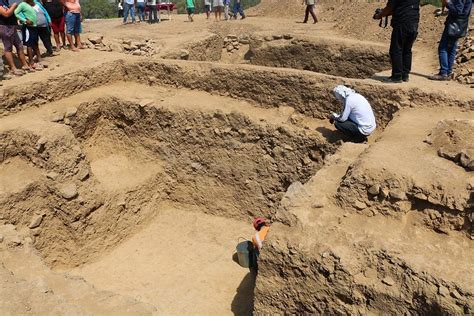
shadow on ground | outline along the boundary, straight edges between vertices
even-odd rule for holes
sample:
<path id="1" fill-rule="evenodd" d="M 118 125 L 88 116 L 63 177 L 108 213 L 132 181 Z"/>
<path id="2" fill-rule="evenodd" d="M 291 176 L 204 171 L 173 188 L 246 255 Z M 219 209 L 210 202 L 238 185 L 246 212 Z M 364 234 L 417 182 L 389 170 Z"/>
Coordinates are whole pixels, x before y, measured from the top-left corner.
<path id="1" fill-rule="evenodd" d="M 254 292 L 256 277 L 256 273 L 249 272 L 244 278 L 237 289 L 237 292 L 232 302 L 231 306 L 231 310 L 234 315 L 253 315 L 254 299 Z"/>

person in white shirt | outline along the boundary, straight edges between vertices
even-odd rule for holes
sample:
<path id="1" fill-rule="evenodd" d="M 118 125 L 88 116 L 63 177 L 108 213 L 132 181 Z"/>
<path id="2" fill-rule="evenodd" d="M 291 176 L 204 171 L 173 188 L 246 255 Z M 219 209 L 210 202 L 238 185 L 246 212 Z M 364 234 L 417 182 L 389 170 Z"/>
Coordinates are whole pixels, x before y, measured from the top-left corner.
<path id="1" fill-rule="evenodd" d="M 342 114 L 332 113 L 329 117 L 330 122 L 334 124 L 336 128 L 348 136 L 349 136 L 352 141 L 356 143 L 362 143 L 367 141 L 367 137 L 376 129 L 376 120 L 372 109 L 366 98 L 347 87 L 342 85 L 338 85 L 333 89 L 333 93 L 337 100 L 343 103 L 344 107 Z"/>
<path id="2" fill-rule="evenodd" d="M 130 14 L 132 22 L 133 24 L 137 23 L 135 21 L 135 1 L 133 0 L 125 0 L 124 3 L 124 11 L 123 24 L 125 24 L 127 23 L 128 15 Z"/>

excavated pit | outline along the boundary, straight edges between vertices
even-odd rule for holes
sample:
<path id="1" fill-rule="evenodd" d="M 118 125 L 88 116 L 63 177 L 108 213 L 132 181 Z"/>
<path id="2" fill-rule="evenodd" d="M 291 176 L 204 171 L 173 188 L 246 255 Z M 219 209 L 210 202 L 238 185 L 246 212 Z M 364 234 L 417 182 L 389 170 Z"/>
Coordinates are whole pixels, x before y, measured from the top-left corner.
<path id="1" fill-rule="evenodd" d="M 320 121 L 313 125 L 306 123 L 324 119 L 329 112 L 339 110 L 330 92 L 340 78 L 293 70 L 240 65 L 236 70 L 233 65 L 183 61 L 144 61 L 136 64 L 118 61 L 93 71 L 89 70 L 50 80 L 48 86 L 35 82 L 27 88 L 17 86 L 5 92 L 0 114 L 6 119 L 46 104 L 96 89 L 102 91 L 119 87 L 120 82 L 173 95 L 182 94 L 188 97 L 183 108 L 168 106 L 166 97 L 161 106 L 148 102 L 128 101 L 125 93 L 123 98 L 101 98 L 81 104 L 75 109 L 49 121 L 19 128 L 4 128 L 0 135 L 0 177 L 22 169 L 15 179 L 2 180 L 0 187 L 1 221 L 23 227 L 29 227 L 36 248 L 50 267 L 69 270 L 74 267 L 94 275 L 87 267 L 96 262 L 101 269 L 106 269 L 104 256 L 133 238 L 138 226 L 164 230 L 163 226 L 147 226 L 150 219 L 157 218 L 172 222 L 176 213 L 191 227 L 194 219 L 185 215 L 184 208 L 196 210 L 194 223 L 210 215 L 199 224 L 205 225 L 216 217 L 218 225 L 232 225 L 232 220 L 246 224 L 251 217 L 264 214 L 275 222 L 266 249 L 262 254 L 253 307 L 253 281 L 246 276 L 240 286 L 245 290 L 246 310 L 261 313 L 318 313 L 345 314 L 390 312 L 471 314 L 473 294 L 468 281 L 459 281 L 466 270 L 461 258 L 457 271 L 444 269 L 434 252 L 445 251 L 448 265 L 456 266 L 460 248 L 468 252 L 465 259 L 469 262 L 470 239 L 430 233 L 444 226 L 470 232 L 466 224 L 472 216 L 472 193 L 463 196 L 463 222 L 459 224 L 459 212 L 441 217 L 442 226 L 432 221 L 416 227 L 427 239 L 419 239 L 435 247 L 428 259 L 416 259 L 424 249 L 412 245 L 411 236 L 401 241 L 396 233 L 411 227 L 409 216 L 398 218 L 391 213 L 398 204 L 388 199 L 377 201 L 366 192 L 375 183 L 386 186 L 394 184 L 384 166 L 374 168 L 383 175 L 374 180 L 358 175 L 369 169 L 359 163 L 374 151 L 384 152 L 385 136 L 390 130 L 399 113 L 409 108 L 450 106 L 460 113 L 474 109 L 474 101 L 463 101 L 446 94 L 428 92 L 418 89 L 400 89 L 344 78 L 370 100 L 376 114 L 381 137 L 367 148 L 356 145 L 354 152 L 338 157 L 339 139 Z M 281 58 L 308 45 L 301 41 L 296 48 L 291 48 L 280 38 L 262 42 L 261 53 L 252 58 L 265 60 L 271 49 L 278 49 Z M 315 184 L 326 187 L 336 186 L 330 196 L 298 194 L 298 199 L 310 202 L 284 202 L 295 188 Z M 192 91 L 228 98 L 220 104 L 226 111 L 199 108 L 189 96 Z M 293 110 L 287 120 L 271 124 L 251 115 L 245 102 L 258 111 Z M 409 210 L 427 214 L 428 218 L 438 218 L 431 210 L 439 211 L 433 206 L 410 200 Z M 398 246 L 414 260 L 406 260 L 394 249 Z M 362 209 L 353 208 L 357 199 L 369 206 Z M 171 211 L 159 218 L 164 205 L 172 205 Z M 425 269 L 425 260 L 440 268 Z M 357 70 L 347 65 L 347 78 Z M 337 208 L 329 202 L 335 195 L 339 204 Z M 107 287 L 108 280 L 96 281 L 99 285 Z M 334 177 L 335 183 L 328 185 L 323 181 Z M 344 166 L 334 172 L 330 168 L 340 164 Z M 296 60 L 289 66 L 302 69 Z M 314 53 L 322 48 L 315 47 L 306 49 Z M 320 171 L 324 175 L 311 182 Z M 441 191 L 438 203 L 449 202 L 443 200 Z M 235 112 L 227 111 L 227 106 L 236 108 Z M 216 230 L 210 239 L 218 240 Z M 233 308 L 240 303 L 237 294 Z M 410 198 L 418 193 L 414 191 L 406 195 Z M 230 99 L 243 103 L 231 105 Z M 456 247 L 446 248 L 449 243 L 455 243 Z M 332 163 L 326 158 L 334 154 Z"/>
<path id="2" fill-rule="evenodd" d="M 209 214 L 245 220 L 264 212 L 271 217 L 288 186 L 295 181 L 305 182 L 322 164 L 325 156 L 333 152 L 336 148 L 315 132 L 257 125 L 241 114 L 207 113 L 189 110 L 174 112 L 162 108 L 146 107 L 112 98 L 82 104 L 69 122 L 73 134 L 56 140 L 44 139 L 30 132 L 9 132 L 1 134 L 0 141 L 3 150 L 2 166 L 10 164 L 10 160 L 19 157 L 45 176 L 31 180 L 24 190 L 4 196 L 0 204 L 6 211 L 1 216 L 14 224 L 27 224 L 33 215 L 30 206 L 33 199 L 37 209 L 44 210 L 43 216 L 45 224 L 37 235 L 35 244 L 52 266 L 79 265 L 89 260 L 89 254 L 113 245 L 133 230 L 132 223 L 139 223 L 151 217 L 155 206 L 165 201 L 202 207 Z M 66 196 L 63 191 L 68 184 L 78 189 L 74 196 Z"/>
<path id="3" fill-rule="evenodd" d="M 257 36 L 239 35 L 241 36 L 230 35 L 223 37 L 215 35 L 191 45 L 186 50 L 167 56 L 167 58 L 197 61 L 210 61 L 237 64 L 250 64 L 268 67 L 287 68 L 304 70 L 341 77 L 363 79 L 371 77 L 375 74 L 384 70 L 390 69 L 390 60 L 384 47 L 373 46 L 367 45 L 363 47 L 347 42 L 336 42 L 323 39 L 313 40 L 294 38 L 290 34 L 259 37 Z"/>

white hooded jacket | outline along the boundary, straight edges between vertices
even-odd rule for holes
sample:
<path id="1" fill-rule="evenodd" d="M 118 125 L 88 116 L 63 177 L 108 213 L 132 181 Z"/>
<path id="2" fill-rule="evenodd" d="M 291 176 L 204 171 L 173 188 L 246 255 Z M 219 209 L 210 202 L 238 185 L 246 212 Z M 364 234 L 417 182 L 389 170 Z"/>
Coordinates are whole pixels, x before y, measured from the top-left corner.
<path id="1" fill-rule="evenodd" d="M 343 85 L 338 85 L 333 91 L 336 98 L 344 103 L 344 109 L 341 115 L 333 113 L 334 118 L 338 121 L 343 122 L 349 119 L 357 124 L 359 130 L 363 135 L 368 136 L 376 129 L 376 123 L 374 114 L 369 103 L 364 97 L 353 90 Z"/>

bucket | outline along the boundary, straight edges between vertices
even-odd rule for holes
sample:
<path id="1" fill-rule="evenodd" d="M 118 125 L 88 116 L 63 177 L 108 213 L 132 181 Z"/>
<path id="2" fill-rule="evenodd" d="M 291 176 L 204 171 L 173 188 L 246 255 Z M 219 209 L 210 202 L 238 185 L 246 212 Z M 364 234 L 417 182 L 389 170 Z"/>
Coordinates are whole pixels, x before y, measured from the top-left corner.
<path id="1" fill-rule="evenodd" d="M 253 246 L 251 241 L 245 240 L 237 244 L 236 248 L 238 259 L 238 261 L 239 265 L 245 268 L 249 268 L 250 266 L 250 250 L 251 250 Z"/>

